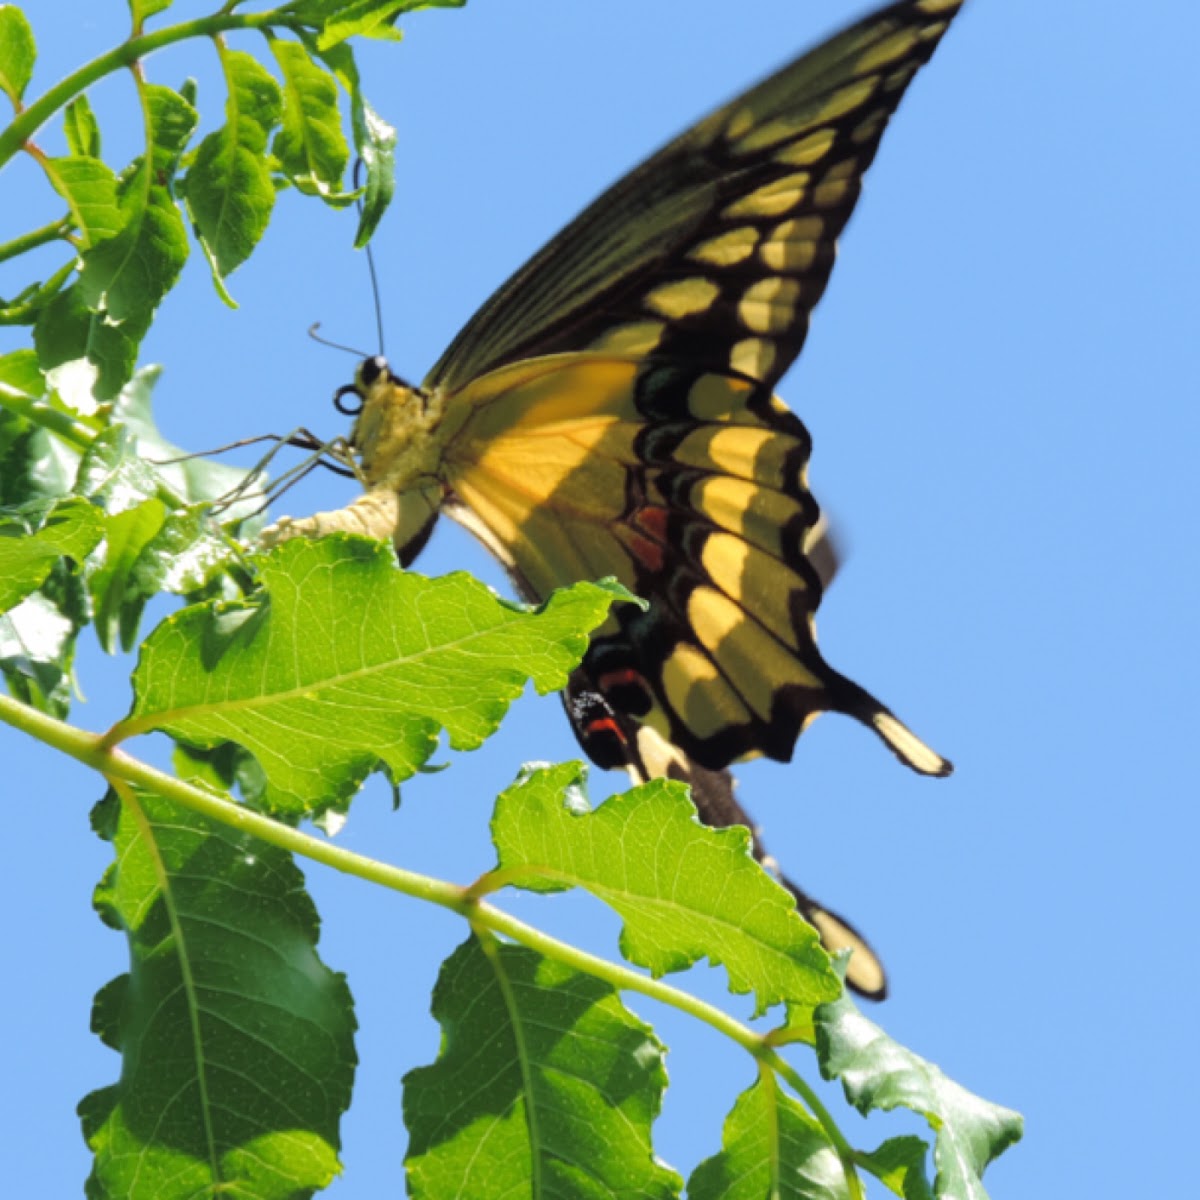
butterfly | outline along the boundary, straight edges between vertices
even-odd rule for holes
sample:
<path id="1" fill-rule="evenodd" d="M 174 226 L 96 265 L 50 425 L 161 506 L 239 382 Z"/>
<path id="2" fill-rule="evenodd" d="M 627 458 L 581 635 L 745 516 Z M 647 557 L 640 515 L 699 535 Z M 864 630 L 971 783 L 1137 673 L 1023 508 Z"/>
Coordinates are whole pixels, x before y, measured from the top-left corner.
<path id="1" fill-rule="evenodd" d="M 854 207 L 885 128 L 911 80 L 930 57 L 964 0 L 900 0 L 851 26 L 703 119 L 617 182 L 499 288 L 461 331 L 419 388 L 405 383 L 380 356 L 366 359 L 338 406 L 357 417 L 351 438 L 368 491 L 346 509 L 277 524 L 272 538 L 348 530 L 392 538 L 404 566 L 416 557 L 443 511 L 475 533 L 505 566 L 520 595 L 539 602 L 563 584 L 613 575 L 649 604 L 619 604 L 593 640 L 567 704 L 586 750 L 590 715 L 616 739 L 591 738 L 594 758 L 662 774 L 668 757 L 690 778 L 725 782 L 730 763 L 759 755 L 787 762 L 801 731 L 823 710 L 848 714 L 870 727 L 903 762 L 924 775 L 946 775 L 952 767 L 871 694 L 826 664 L 815 644 L 814 617 L 822 595 L 822 522 L 806 479 L 810 435 L 773 390 L 805 342 L 811 312 L 827 285 L 839 236 Z"/>

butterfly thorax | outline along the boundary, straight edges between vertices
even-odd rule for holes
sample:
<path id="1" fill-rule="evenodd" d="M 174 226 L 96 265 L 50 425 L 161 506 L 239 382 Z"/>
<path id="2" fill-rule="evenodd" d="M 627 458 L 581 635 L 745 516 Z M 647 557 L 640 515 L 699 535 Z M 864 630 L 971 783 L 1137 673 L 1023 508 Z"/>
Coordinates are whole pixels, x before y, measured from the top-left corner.
<path id="1" fill-rule="evenodd" d="M 445 447 L 461 422 L 446 422 L 448 391 L 440 388 L 428 390 L 407 385 L 390 373 L 379 359 L 370 359 L 359 371 L 355 389 L 363 401 L 352 435 L 352 442 L 359 455 L 364 475 L 370 488 L 386 488 L 402 493 L 424 481 L 440 477 Z"/>

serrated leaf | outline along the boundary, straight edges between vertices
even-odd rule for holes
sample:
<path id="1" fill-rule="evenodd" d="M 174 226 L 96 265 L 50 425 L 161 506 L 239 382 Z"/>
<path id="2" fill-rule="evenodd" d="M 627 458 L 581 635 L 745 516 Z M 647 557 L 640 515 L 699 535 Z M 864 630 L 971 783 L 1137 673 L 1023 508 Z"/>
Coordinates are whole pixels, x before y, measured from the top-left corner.
<path id="1" fill-rule="evenodd" d="M 929 1146 L 923 1139 L 913 1136 L 899 1136 L 887 1140 L 871 1153 L 857 1152 L 854 1161 L 869 1171 L 902 1200 L 933 1200 L 933 1194 L 926 1173 Z"/>
<path id="2" fill-rule="evenodd" d="M 276 198 L 266 157 L 267 140 L 280 119 L 281 93 L 274 79 L 250 54 L 224 49 L 221 54 L 227 89 L 225 126 L 203 138 L 186 177 L 186 195 L 189 211 L 216 278 L 222 280 L 249 257 L 267 227 Z"/>
<path id="3" fill-rule="evenodd" d="M 55 563 L 65 556 L 79 564 L 98 543 L 104 532 L 101 513 L 84 499 L 71 497 L 54 504 L 40 502 L 17 509 L 0 510 L 0 613 L 11 609 L 43 583 Z"/>
<path id="4" fill-rule="evenodd" d="M 342 179 L 349 159 L 349 149 L 342 131 L 336 80 L 311 58 L 303 45 L 277 38 L 270 41 L 271 48 L 284 78 L 284 103 L 282 128 L 274 139 L 273 150 L 283 171 L 302 193 L 345 203 L 350 197 L 341 194 Z"/>
<path id="5" fill-rule="evenodd" d="M 650 1029 L 625 1009 L 612 986 L 518 946 L 470 938 L 446 961 L 433 995 L 433 1014 L 443 1027 L 443 1042 L 436 1064 L 411 1071 L 404 1080 L 404 1118 L 410 1133 L 408 1187 L 414 1197 L 470 1196 L 473 1200 L 507 1200 L 519 1196 L 557 1196 L 593 1200 L 618 1196 L 667 1199 L 679 1195 L 680 1178 L 653 1156 L 649 1135 L 666 1082 L 662 1047 Z"/>
<path id="6" fill-rule="evenodd" d="M 348 1105 L 356 1060 L 352 1040 L 355 1024 L 346 981 L 323 965 L 316 953 L 318 919 L 292 859 L 284 852 L 155 796 L 133 795 L 118 806 L 110 796 L 93 822 L 114 843 L 115 861 L 97 890 L 96 903 L 106 923 L 127 933 L 131 972 L 101 989 L 93 1015 L 93 1029 L 124 1058 L 120 1082 L 88 1095 L 79 1106 L 85 1135 L 96 1155 L 88 1196 L 132 1200 L 222 1194 L 273 1200 L 305 1195 L 329 1182 L 337 1171 L 338 1121 Z"/>
<path id="7" fill-rule="evenodd" d="M 847 1098 L 864 1116 L 872 1109 L 890 1110 L 902 1106 L 925 1116 L 934 1132 L 935 1196 L 958 1200 L 987 1200 L 981 1181 L 985 1166 L 1022 1136 L 1024 1122 L 1018 1113 L 980 1099 L 947 1077 L 936 1067 L 888 1037 L 883 1030 L 863 1016 L 847 996 L 821 1007 L 816 1012 L 817 1052 L 823 1076 L 841 1080 Z"/>
<path id="8" fill-rule="evenodd" d="M 183 222 L 169 189 L 178 161 L 199 116 L 176 92 L 159 85 L 144 85 L 148 151 L 121 180 L 120 205 L 124 222 L 119 235 L 102 243 L 86 256 L 80 283 L 88 307 L 115 322 L 147 319 L 177 276 L 186 258 L 186 237 Z"/>
<path id="9" fill-rule="evenodd" d="M 688 1182 L 688 1200 L 763 1200 L 844 1200 L 849 1194 L 845 1173 L 837 1154 L 821 1127 L 795 1099 L 782 1090 L 773 1074 L 766 1072 L 739 1097 L 724 1127 L 721 1152 L 700 1163 Z"/>
<path id="10" fill-rule="evenodd" d="M 43 164 L 50 182 L 67 203 L 71 219 L 80 232 L 82 248 L 86 250 L 117 234 L 121 229 L 124 219 L 117 201 L 117 180 L 110 168 L 100 160 L 82 155 L 49 159 Z"/>
<path id="11" fill-rule="evenodd" d="M 611 601 L 628 594 L 616 587 L 585 584 L 555 594 L 538 611 L 505 604 L 481 584 L 460 573 L 436 581 L 396 571 L 391 547 L 366 539 L 337 535 L 312 542 L 297 538 L 260 560 L 262 593 L 239 605 L 198 605 L 171 616 L 147 639 L 134 677 L 136 696 L 132 716 L 114 731 L 121 736 L 156 728 L 202 748 L 233 740 L 253 753 L 268 778 L 267 802 L 273 809 L 294 813 L 322 812 L 347 802 L 369 773 L 383 765 L 397 782 L 409 777 L 430 757 L 444 728 L 454 749 L 472 749 L 488 737 L 529 680 L 541 693 L 561 687 L 586 650 L 588 633 L 605 619 Z"/>
<path id="12" fill-rule="evenodd" d="M 15 108 L 19 108 L 22 96 L 31 78 L 36 58 L 36 45 L 32 30 L 23 12 L 15 5 L 0 5 L 0 89 L 6 93 Z"/>
<path id="13" fill-rule="evenodd" d="M 64 132 L 68 147 L 73 155 L 101 159 L 101 136 L 98 124 L 85 93 L 79 95 L 67 105 L 64 114 Z"/>
<path id="14" fill-rule="evenodd" d="M 607 903 L 624 918 L 621 953 L 656 976 L 688 967 L 703 958 L 726 967 L 732 992 L 755 994 L 756 1015 L 783 1000 L 818 1002 L 840 994 L 841 985 L 813 929 L 796 914 L 794 898 L 765 873 L 752 858 L 749 832 L 740 825 L 718 830 L 701 825 L 683 784 L 659 779 L 610 798 L 592 812 L 582 799 L 579 763 L 532 771 L 499 798 L 491 827 L 504 882 L 538 891 L 581 886 Z"/>
<path id="15" fill-rule="evenodd" d="M 54 313 L 53 323 L 68 352 L 63 358 L 63 345 L 55 344 L 53 365 L 84 354 L 101 370 L 96 394 L 109 399 L 131 377 L 137 349 L 161 300 L 175 282 L 187 256 L 187 240 L 183 219 L 175 204 L 171 188 L 179 158 L 196 123 L 197 113 L 178 93 L 158 85 L 143 84 L 141 90 L 145 111 L 148 151 L 119 180 L 120 231 L 85 252 L 80 280 L 62 296 L 72 298 Z M 79 307 L 90 314 L 85 328 L 80 330 Z M 43 343 L 50 333 L 39 319 Z"/>

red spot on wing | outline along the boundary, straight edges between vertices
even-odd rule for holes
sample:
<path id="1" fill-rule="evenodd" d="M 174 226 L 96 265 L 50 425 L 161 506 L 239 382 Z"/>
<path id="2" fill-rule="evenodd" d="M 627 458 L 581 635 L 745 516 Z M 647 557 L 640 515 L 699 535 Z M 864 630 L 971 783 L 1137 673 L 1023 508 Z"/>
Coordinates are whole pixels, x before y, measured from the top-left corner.
<path id="1" fill-rule="evenodd" d="M 667 509 L 659 506 L 643 505 L 634 512 L 630 522 L 632 529 L 626 540 L 626 548 L 638 565 L 648 572 L 656 574 L 663 572 L 665 564 L 669 514 Z"/>

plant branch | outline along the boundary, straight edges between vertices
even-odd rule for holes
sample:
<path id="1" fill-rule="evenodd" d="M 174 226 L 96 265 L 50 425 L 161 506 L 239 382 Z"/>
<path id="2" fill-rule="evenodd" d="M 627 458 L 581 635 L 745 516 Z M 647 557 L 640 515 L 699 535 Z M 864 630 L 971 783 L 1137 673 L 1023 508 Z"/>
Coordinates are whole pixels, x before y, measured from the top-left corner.
<path id="1" fill-rule="evenodd" d="M 82 730 L 0 695 L 0 719 L 86 764 L 110 779 L 118 779 L 153 792 L 205 816 L 258 837 L 267 842 L 366 881 L 445 907 L 465 917 L 473 925 L 503 934 L 551 959 L 604 980 L 620 990 L 639 992 L 701 1020 L 776 1070 L 784 1062 L 760 1034 L 712 1005 L 674 987 L 569 945 L 472 896 L 471 889 L 371 859 L 300 831 L 210 791 L 182 781 L 108 745 L 102 736 Z M 812 1093 L 793 1070 L 786 1078 L 807 1098 Z M 814 1111 L 824 1125 L 833 1121 L 813 1096 Z M 836 1146 L 848 1148 L 839 1131 Z"/>
<path id="2" fill-rule="evenodd" d="M 0 262 L 6 261 L 37 247 L 58 240 L 66 240 L 68 233 L 72 226 L 69 218 L 64 216 L 56 221 L 17 237 L 0 245 Z"/>
<path id="3" fill-rule="evenodd" d="M 10 385 L 0 382 L 0 407 L 24 418 L 34 424 L 53 432 L 81 452 L 89 450 L 97 434 L 88 425 Z"/>
<path id="4" fill-rule="evenodd" d="M 133 66 L 144 56 L 170 45 L 197 37 L 208 38 L 232 30 L 257 30 L 277 25 L 292 27 L 297 19 L 280 8 L 262 13 L 244 14 L 226 11 L 134 37 L 99 56 L 70 74 L 22 111 L 0 135 L 0 169 L 4 166 L 54 113 L 97 81 L 121 68 Z"/>

